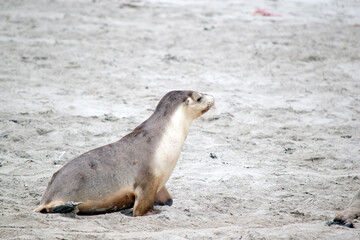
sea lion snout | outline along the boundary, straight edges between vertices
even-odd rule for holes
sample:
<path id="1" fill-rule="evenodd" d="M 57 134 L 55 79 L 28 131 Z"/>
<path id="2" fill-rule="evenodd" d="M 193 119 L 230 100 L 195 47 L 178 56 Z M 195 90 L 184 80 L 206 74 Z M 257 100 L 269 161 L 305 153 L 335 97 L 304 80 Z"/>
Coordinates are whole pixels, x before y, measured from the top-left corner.
<path id="1" fill-rule="evenodd" d="M 202 94 L 202 98 L 204 99 L 205 106 L 203 110 L 202 109 L 201 114 L 203 114 L 207 112 L 208 110 L 214 106 L 215 100 L 213 96 L 211 95 L 206 94 Z"/>
<path id="2" fill-rule="evenodd" d="M 208 101 L 207 105 L 211 108 L 214 104 L 215 102 L 215 98 L 211 95 L 205 95 L 208 100 Z"/>
<path id="3" fill-rule="evenodd" d="M 189 106 L 189 107 L 193 113 L 193 117 L 194 119 L 199 117 L 203 114 L 207 112 L 214 104 L 215 101 L 213 96 L 208 94 L 196 92 L 197 91 L 193 91 L 186 101 L 185 104 Z"/>

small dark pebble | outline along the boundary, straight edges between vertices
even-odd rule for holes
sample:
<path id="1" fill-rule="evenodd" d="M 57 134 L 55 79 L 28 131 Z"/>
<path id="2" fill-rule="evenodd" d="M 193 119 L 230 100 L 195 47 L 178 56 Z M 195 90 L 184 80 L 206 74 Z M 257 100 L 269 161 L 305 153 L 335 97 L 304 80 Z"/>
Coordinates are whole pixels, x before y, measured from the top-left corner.
<path id="1" fill-rule="evenodd" d="M 209 118 L 208 121 L 213 121 L 221 119 L 218 117 L 212 117 L 214 118 Z"/>
<path id="2" fill-rule="evenodd" d="M 204 27 L 203 30 L 205 31 L 209 31 L 215 28 L 216 27 L 212 26 L 210 27 Z"/>
<path id="3" fill-rule="evenodd" d="M 7 138 L 9 134 L 8 132 L 4 132 L 0 134 L 0 138 Z"/>
<path id="4" fill-rule="evenodd" d="M 105 117 L 103 121 L 107 121 L 114 122 L 119 120 L 119 118 L 118 118 L 112 114 L 104 114 Z"/>
<path id="5" fill-rule="evenodd" d="M 298 210 L 290 212 L 290 214 L 301 216 L 305 216 L 305 214 L 301 212 L 300 212 Z"/>
<path id="6" fill-rule="evenodd" d="M 323 160 L 326 158 L 324 157 L 312 157 L 304 160 L 307 161 L 316 161 Z"/>
<path id="7" fill-rule="evenodd" d="M 350 135 L 345 135 L 340 137 L 346 139 L 346 138 L 349 139 L 353 137 Z"/>
<path id="8" fill-rule="evenodd" d="M 166 54 L 163 59 L 163 60 L 168 61 L 179 61 L 179 59 L 177 57 L 170 54 Z"/>
<path id="9" fill-rule="evenodd" d="M 140 7 L 140 6 L 134 4 L 128 3 L 123 3 L 119 5 L 119 8 L 131 8 L 136 9 Z"/>
<path id="10" fill-rule="evenodd" d="M 217 157 L 214 153 L 210 153 L 210 157 L 213 159 L 217 159 Z"/>
<path id="11" fill-rule="evenodd" d="M 54 130 L 47 129 L 43 129 L 39 128 L 35 130 L 37 131 L 36 132 L 40 135 L 44 135 L 53 131 Z"/>
<path id="12" fill-rule="evenodd" d="M 41 196 L 41 194 L 30 192 L 29 195 L 35 198 Z"/>
<path id="13" fill-rule="evenodd" d="M 171 219 L 167 216 L 165 215 L 161 215 L 157 217 L 160 219 L 165 219 L 167 220 Z"/>
<path id="14" fill-rule="evenodd" d="M 32 58 L 35 60 L 47 60 L 47 57 L 40 57 L 36 56 Z"/>
<path id="15" fill-rule="evenodd" d="M 285 154 L 290 154 L 294 153 L 296 149 L 294 148 L 286 148 L 285 146 L 284 151 L 285 149 Z"/>
<path id="16" fill-rule="evenodd" d="M 66 163 L 64 161 L 60 160 L 54 160 L 53 163 L 53 165 L 63 165 Z"/>
<path id="17" fill-rule="evenodd" d="M 9 120 L 10 122 L 19 123 L 18 120 Z"/>

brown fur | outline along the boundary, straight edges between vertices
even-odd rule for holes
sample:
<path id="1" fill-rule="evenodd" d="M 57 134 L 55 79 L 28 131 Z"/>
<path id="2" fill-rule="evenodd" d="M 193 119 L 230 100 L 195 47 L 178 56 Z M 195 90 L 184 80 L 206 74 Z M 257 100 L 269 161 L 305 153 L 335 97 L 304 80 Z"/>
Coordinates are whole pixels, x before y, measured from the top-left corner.
<path id="1" fill-rule="evenodd" d="M 79 212 L 82 214 L 94 214 L 110 212 L 130 208 L 132 207 L 135 201 L 135 194 L 131 191 L 121 190 L 121 192 L 119 192 L 107 198 L 99 200 L 92 200 L 86 201 L 78 206 Z"/>

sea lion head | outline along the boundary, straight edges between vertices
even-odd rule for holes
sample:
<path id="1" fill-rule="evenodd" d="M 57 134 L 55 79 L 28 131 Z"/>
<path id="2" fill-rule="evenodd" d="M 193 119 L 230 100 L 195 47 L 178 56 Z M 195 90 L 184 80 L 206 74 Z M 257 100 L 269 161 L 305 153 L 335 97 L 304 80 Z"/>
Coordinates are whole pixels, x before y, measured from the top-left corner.
<path id="1" fill-rule="evenodd" d="M 186 119 L 191 122 L 193 120 L 199 117 L 203 114 L 207 112 L 214 104 L 214 97 L 210 95 L 193 91 L 171 91 L 166 94 L 160 101 L 157 106 L 154 113 L 154 118 L 158 120 L 159 118 L 164 119 L 170 119 L 176 116 Z"/>
<path id="2" fill-rule="evenodd" d="M 208 111 L 214 104 L 214 97 L 210 95 L 193 91 L 171 91 L 166 94 L 160 101 L 157 106 L 155 112 L 156 112 L 163 116 L 172 115 L 174 111 L 180 107 L 188 113 L 193 119 L 197 118 Z"/>
<path id="3" fill-rule="evenodd" d="M 209 110 L 214 104 L 214 97 L 210 95 L 205 94 L 194 91 L 171 91 L 166 94 L 160 101 L 156 108 L 155 112 L 162 113 L 163 116 L 170 115 L 180 106 L 187 112 L 192 119 L 196 119 L 197 118 Z"/>
<path id="4" fill-rule="evenodd" d="M 191 91 L 191 95 L 190 93 L 184 102 L 184 103 L 186 111 L 191 115 L 193 119 L 195 119 L 199 117 L 203 114 L 207 112 L 214 104 L 214 97 L 210 95 L 193 91 Z"/>

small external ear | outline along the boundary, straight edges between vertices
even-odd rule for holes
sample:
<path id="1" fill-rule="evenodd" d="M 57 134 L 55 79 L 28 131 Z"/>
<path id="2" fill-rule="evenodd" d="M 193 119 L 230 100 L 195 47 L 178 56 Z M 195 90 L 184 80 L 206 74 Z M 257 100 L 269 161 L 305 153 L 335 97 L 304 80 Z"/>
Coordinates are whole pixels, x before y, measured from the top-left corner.
<path id="1" fill-rule="evenodd" d="M 187 98 L 185 101 L 185 105 L 189 105 L 190 103 L 190 98 Z"/>

